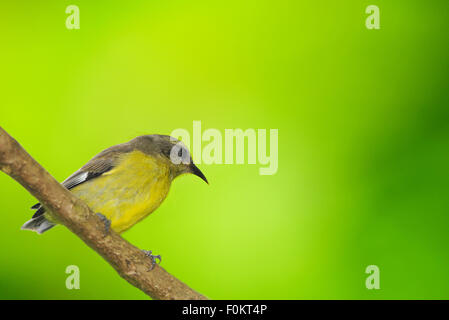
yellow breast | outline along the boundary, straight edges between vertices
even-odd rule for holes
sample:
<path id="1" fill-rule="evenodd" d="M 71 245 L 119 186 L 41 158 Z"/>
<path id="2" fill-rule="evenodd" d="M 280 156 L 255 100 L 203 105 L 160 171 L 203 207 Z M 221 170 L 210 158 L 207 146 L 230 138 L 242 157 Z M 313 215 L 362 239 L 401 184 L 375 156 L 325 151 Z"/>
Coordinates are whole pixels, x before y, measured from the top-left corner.
<path id="1" fill-rule="evenodd" d="M 111 220 L 111 228 L 115 231 L 120 233 L 128 229 L 136 223 L 157 209 L 162 202 L 167 196 L 172 179 L 169 167 L 167 163 L 156 158 L 151 157 L 139 151 L 135 151 L 123 155 L 121 160 L 115 168 L 99 177 L 86 182 L 70 190 L 73 192 L 88 204 L 93 211 L 101 213 Z"/>

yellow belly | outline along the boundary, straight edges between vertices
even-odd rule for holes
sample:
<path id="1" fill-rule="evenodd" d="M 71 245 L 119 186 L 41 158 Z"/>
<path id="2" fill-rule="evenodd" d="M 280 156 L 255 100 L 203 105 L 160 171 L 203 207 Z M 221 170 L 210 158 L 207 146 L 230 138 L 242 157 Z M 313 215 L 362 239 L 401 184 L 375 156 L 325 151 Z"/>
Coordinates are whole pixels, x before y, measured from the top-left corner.
<path id="1" fill-rule="evenodd" d="M 144 154 L 139 151 L 135 151 L 125 155 L 119 165 L 112 170 L 98 177 L 79 185 L 71 190 L 75 194 L 87 203 L 94 212 L 99 212 L 111 220 L 111 228 L 115 231 L 120 233 L 126 230 L 157 209 L 162 202 L 167 196 L 171 182 L 170 170 L 167 164 Z"/>

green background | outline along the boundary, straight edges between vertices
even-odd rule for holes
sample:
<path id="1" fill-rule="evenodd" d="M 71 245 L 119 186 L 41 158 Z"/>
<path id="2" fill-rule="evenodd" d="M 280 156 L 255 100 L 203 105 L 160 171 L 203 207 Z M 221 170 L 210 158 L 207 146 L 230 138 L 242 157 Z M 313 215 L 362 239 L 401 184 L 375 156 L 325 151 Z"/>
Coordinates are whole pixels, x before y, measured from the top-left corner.
<path id="1" fill-rule="evenodd" d="M 449 298 L 449 83 L 448 1 L 261 1 L 76 1 L 2 1 L 0 9 L 1 60 L 0 97 L 0 123 L 51 173 L 61 181 L 102 149 L 142 134 L 168 134 L 177 127 L 192 131 L 192 120 L 201 120 L 204 129 L 249 128 L 279 129 L 279 171 L 273 176 L 259 176 L 259 165 L 200 165 L 211 185 L 189 175 L 175 180 L 167 199 L 155 213 L 123 235 L 136 246 L 163 255 L 163 267 L 200 292 L 214 299 L 314 299 Z M 0 251 L 0 299 L 146 299 L 145 295 L 127 283 L 101 258 L 61 225 L 40 236 L 19 228 L 33 214 L 28 208 L 37 201 L 7 175 L 0 173 Z M 379 5 L 381 30 L 368 30 L 365 26 L 365 7 L 371 4 Z M 66 6 L 71 4 L 80 6 L 81 30 L 65 29 Z M 80 290 L 65 289 L 65 267 L 73 264 L 80 267 Z M 380 268 L 380 290 L 365 289 L 365 268 L 372 263 Z"/>

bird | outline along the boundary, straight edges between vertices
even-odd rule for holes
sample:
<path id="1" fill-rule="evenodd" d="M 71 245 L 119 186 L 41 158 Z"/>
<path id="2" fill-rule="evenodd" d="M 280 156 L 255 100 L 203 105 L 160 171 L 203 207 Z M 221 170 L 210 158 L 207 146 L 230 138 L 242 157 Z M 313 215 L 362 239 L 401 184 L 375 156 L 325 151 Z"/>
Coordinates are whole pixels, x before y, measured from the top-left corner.
<path id="1" fill-rule="evenodd" d="M 101 219 L 105 224 L 105 230 L 106 234 L 109 228 L 120 234 L 130 228 L 156 210 L 167 196 L 172 182 L 177 177 L 183 174 L 193 174 L 208 183 L 206 177 L 194 163 L 186 146 L 179 140 L 167 135 L 152 134 L 139 136 L 127 142 L 109 147 L 95 156 L 61 183 L 66 188 L 86 203 Z M 21 229 L 34 231 L 41 234 L 59 224 L 47 213 L 42 204 L 38 203 L 31 207 L 35 212 L 31 219 L 24 224 Z M 152 258 L 156 257 L 160 260 L 160 256 L 153 256 L 150 251 L 143 251 Z"/>

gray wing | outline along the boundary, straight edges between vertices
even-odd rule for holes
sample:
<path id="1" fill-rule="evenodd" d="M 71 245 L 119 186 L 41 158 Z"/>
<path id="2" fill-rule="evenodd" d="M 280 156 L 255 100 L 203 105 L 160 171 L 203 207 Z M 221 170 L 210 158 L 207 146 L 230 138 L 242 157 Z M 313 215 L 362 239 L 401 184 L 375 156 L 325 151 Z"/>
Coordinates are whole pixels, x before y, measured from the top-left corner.
<path id="1" fill-rule="evenodd" d="M 128 144 L 123 144 L 114 146 L 103 151 L 92 159 L 81 168 L 66 179 L 61 184 L 69 190 L 85 182 L 93 179 L 100 176 L 114 168 L 118 161 L 120 155 L 124 153 L 132 151 L 133 147 L 132 149 Z M 45 212 L 45 208 L 39 203 L 38 203 L 30 208 L 36 210 L 32 218 L 37 217 L 41 215 Z"/>
<path id="2" fill-rule="evenodd" d="M 106 172 L 110 171 L 114 166 L 114 159 L 108 159 L 100 159 L 92 160 L 83 167 L 70 176 L 65 180 L 61 184 L 69 190 L 83 183 L 99 176 Z"/>

